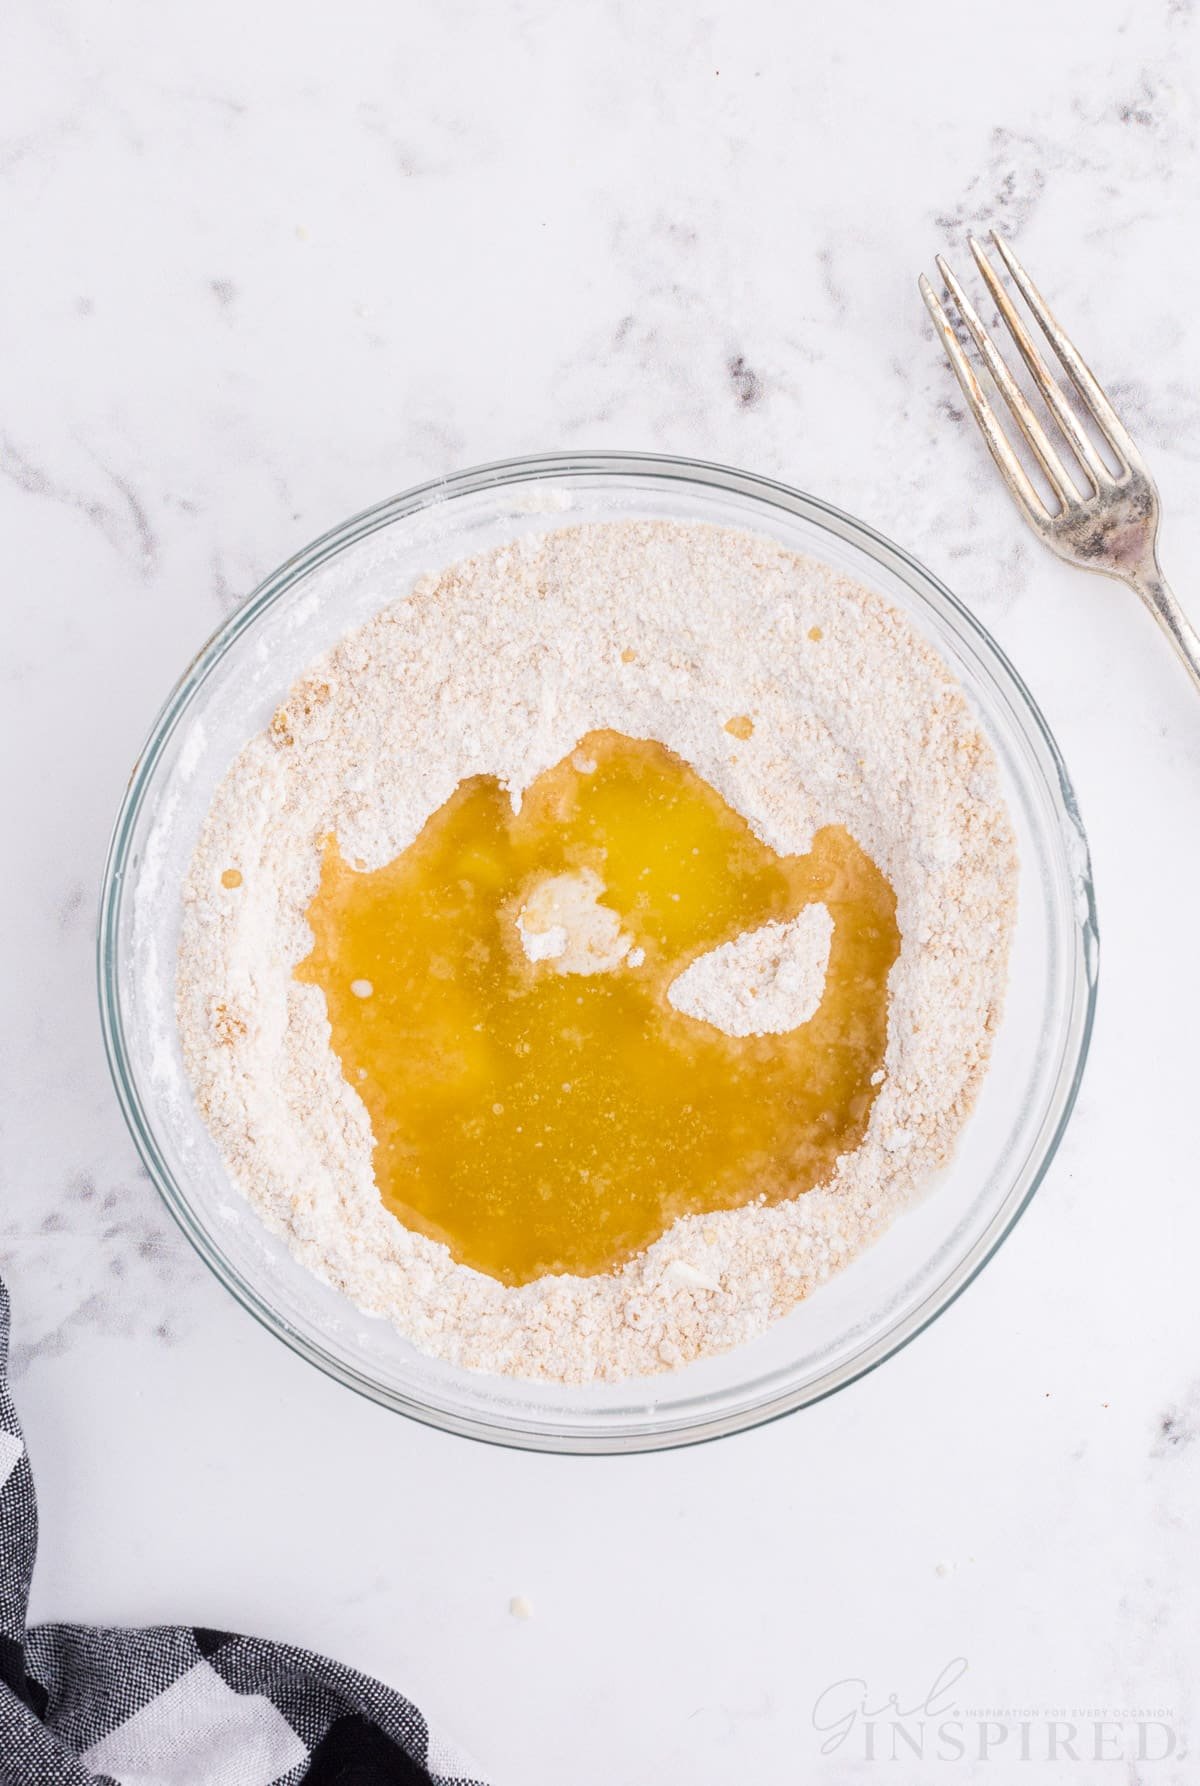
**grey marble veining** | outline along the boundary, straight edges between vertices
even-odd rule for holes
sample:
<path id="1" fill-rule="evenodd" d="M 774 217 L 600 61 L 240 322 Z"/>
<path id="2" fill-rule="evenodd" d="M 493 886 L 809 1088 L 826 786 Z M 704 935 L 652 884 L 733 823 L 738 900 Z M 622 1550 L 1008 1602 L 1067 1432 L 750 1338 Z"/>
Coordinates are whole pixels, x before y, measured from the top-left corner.
<path id="1" fill-rule="evenodd" d="M 0 486 L 7 583 L 2 715 L 8 766 L 1 1260 L 16 1310 L 14 1366 L 44 1514 L 35 1614 L 132 1620 L 183 1617 L 286 1634 L 383 1673 L 424 1700 L 502 1782 L 928 1781 L 921 1762 L 869 1763 L 854 1738 L 823 1758 L 812 1707 L 843 1676 L 916 1703 L 954 1657 L 970 1665 L 957 1696 L 969 1706 L 1160 1707 L 1183 1742 L 1200 1637 L 1194 1565 L 1200 1461 L 1195 1279 L 1200 1240 L 1195 1137 L 1200 710 L 1134 598 L 1054 563 L 1021 528 L 930 337 L 914 282 L 939 248 L 964 263 L 967 229 L 1007 229 L 1121 408 L 1163 490 L 1165 564 L 1183 600 L 1200 611 L 1200 20 L 1187 0 L 1100 0 L 1085 10 L 1017 0 L 999 17 L 857 0 L 822 10 L 763 0 L 552 7 L 544 0 L 425 6 L 89 8 L 74 0 L 14 0 L 0 80 L 0 202 L 5 248 Z M 489 1452 L 422 1431 L 355 1400 L 284 1352 L 210 1280 L 140 1171 L 107 1081 L 94 1006 L 93 927 L 100 866 L 126 776 L 160 701 L 193 651 L 262 575 L 324 528 L 391 491 L 466 463 L 572 445 L 642 448 L 713 458 L 785 478 L 862 516 L 930 564 L 994 631 L 1042 703 L 1075 777 L 1095 856 L 1104 950 L 1100 1020 L 1078 1113 L 1050 1177 L 998 1259 L 936 1327 L 866 1382 L 797 1418 L 714 1449 L 596 1467 Z M 942 1766 L 950 1780 L 1083 1778 L 1066 1760 L 1013 1761 L 1011 1750 Z M 1178 1759 L 1094 1763 L 1095 1780 L 1187 1780 Z"/>

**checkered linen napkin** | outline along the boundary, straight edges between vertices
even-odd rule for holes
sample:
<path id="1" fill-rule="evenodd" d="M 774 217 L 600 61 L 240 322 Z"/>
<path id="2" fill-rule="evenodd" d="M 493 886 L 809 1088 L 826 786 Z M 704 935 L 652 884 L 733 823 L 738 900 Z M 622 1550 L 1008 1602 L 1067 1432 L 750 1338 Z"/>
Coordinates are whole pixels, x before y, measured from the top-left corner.
<path id="1" fill-rule="evenodd" d="M 7 1380 L 10 1313 L 7 1291 L 0 1281 L 0 1786 L 255 1786 L 484 1786 L 477 1774 L 439 1745 L 418 1709 L 397 1693 L 364 1675 L 292 1646 L 186 1626 L 118 1630 L 65 1624 L 26 1628 L 25 1615 L 38 1534 L 32 1474 Z"/>

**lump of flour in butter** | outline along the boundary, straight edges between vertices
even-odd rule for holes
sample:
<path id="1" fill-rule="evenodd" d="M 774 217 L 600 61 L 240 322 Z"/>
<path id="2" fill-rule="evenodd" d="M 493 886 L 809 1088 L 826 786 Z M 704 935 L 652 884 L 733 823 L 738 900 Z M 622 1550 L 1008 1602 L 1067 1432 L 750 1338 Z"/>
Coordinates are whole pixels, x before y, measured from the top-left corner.
<path id="1" fill-rule="evenodd" d="M 559 973 L 592 974 L 614 970 L 629 957 L 633 940 L 622 931 L 619 914 L 599 903 L 606 887 L 594 870 L 586 869 L 542 878 L 527 896 L 515 920 L 526 956 L 532 962 L 551 960 Z"/>
<path id="2" fill-rule="evenodd" d="M 771 922 L 702 955 L 673 982 L 667 994 L 671 1004 L 685 1015 L 708 1022 L 731 1036 L 779 1034 L 798 1028 L 815 1014 L 823 995 L 833 929 L 832 918 L 824 904 L 810 904 L 789 922 Z"/>
<path id="3" fill-rule="evenodd" d="M 681 1014 L 710 1023 L 732 1037 L 786 1033 L 806 1023 L 818 1009 L 823 994 L 833 928 L 827 907 L 813 903 L 788 922 L 771 922 L 699 957 L 672 983 L 667 996 Z M 623 931 L 619 914 L 601 903 L 606 887 L 598 874 L 587 868 L 542 878 L 527 895 L 515 920 L 524 952 L 531 962 L 549 961 L 562 974 L 597 974 L 639 964 L 640 953 Z"/>

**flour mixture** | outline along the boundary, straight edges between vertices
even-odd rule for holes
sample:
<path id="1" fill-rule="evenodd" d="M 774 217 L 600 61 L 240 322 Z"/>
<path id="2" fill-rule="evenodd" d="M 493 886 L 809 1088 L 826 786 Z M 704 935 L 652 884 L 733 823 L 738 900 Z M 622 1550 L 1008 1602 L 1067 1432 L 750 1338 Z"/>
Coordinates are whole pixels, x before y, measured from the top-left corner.
<path id="1" fill-rule="evenodd" d="M 621 522 L 534 535 L 421 580 L 314 664 L 218 788 L 186 880 L 178 981 L 180 1035 L 199 1105 L 236 1184 L 304 1264 L 435 1355 L 472 1369 L 576 1383 L 659 1372 L 742 1342 L 785 1313 L 884 1229 L 946 1160 L 978 1089 L 1002 1001 L 1016 877 L 1014 846 L 992 756 L 950 671 L 901 614 L 860 585 L 753 535 L 713 527 Z"/>

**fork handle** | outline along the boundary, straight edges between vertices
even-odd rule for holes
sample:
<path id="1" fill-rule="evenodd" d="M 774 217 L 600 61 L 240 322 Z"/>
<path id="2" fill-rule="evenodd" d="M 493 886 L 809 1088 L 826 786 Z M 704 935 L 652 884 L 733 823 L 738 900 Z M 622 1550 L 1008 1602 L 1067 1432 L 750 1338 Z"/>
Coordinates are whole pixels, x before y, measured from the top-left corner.
<path id="1" fill-rule="evenodd" d="M 1130 573 L 1126 580 L 1142 599 L 1167 635 L 1187 670 L 1195 687 L 1200 691 L 1200 635 L 1183 611 L 1166 581 L 1156 560 Z"/>

